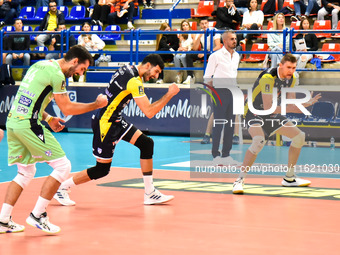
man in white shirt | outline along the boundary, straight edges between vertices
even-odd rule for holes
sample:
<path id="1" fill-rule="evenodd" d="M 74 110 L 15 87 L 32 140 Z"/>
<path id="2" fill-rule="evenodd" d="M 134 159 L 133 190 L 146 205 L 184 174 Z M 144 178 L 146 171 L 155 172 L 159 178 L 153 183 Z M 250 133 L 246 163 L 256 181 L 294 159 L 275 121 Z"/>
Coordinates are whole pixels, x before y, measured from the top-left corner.
<path id="1" fill-rule="evenodd" d="M 220 121 L 214 121 L 212 141 L 212 155 L 214 159 L 214 164 L 219 165 L 235 165 L 239 163 L 230 156 L 230 150 L 231 152 L 234 127 L 232 123 L 236 122 L 233 113 L 233 97 L 231 92 L 226 86 L 237 86 L 236 80 L 239 61 L 240 56 L 235 50 L 237 43 L 236 35 L 234 31 L 228 30 L 222 34 L 223 43 L 223 47 L 211 55 L 204 75 L 205 82 L 213 85 L 221 99 L 222 104 L 214 105 L 214 116 L 215 120 L 225 120 L 224 132 L 222 152 L 219 151 L 220 139 L 223 126 Z"/>
<path id="2" fill-rule="evenodd" d="M 198 51 L 201 45 L 201 50 L 204 50 L 205 45 L 204 42 L 204 34 L 197 34 L 193 42 L 192 50 L 194 51 Z M 211 50 L 212 46 L 213 47 L 213 51 L 219 50 L 221 47 L 220 39 L 221 41 L 221 35 L 216 33 L 213 38 L 213 42 L 214 46 L 210 45 L 210 36 L 208 36 L 207 41 L 207 50 Z M 187 67 L 193 67 L 193 62 L 199 59 L 204 59 L 204 53 L 200 54 L 188 54 L 187 52 L 186 57 Z M 194 78 L 193 71 L 188 70 L 187 73 L 187 77 L 183 84 L 185 84 L 189 85 L 194 82 Z M 209 23 L 208 18 L 202 18 L 199 24 L 201 28 L 201 31 L 206 31 L 209 27 Z"/>

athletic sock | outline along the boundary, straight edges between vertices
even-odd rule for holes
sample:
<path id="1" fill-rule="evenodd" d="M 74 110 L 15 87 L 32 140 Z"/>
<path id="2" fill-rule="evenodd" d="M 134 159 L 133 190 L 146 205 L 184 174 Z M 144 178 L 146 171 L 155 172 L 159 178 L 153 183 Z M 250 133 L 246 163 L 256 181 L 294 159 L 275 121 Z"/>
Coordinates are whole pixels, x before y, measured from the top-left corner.
<path id="1" fill-rule="evenodd" d="M 59 189 L 69 189 L 77 185 L 74 183 L 73 177 L 72 177 L 70 178 L 65 181 L 60 185 Z"/>
<path id="2" fill-rule="evenodd" d="M 47 211 L 46 210 L 46 209 L 50 201 L 51 200 L 48 200 L 40 196 L 39 196 L 38 200 L 32 212 L 32 213 L 36 218 L 40 218 L 41 214 Z"/>
<path id="3" fill-rule="evenodd" d="M 152 193 L 155 189 L 154 185 L 153 184 L 153 176 L 151 175 L 143 175 L 144 186 L 145 188 L 145 193 L 148 194 Z"/>
<path id="4" fill-rule="evenodd" d="M 13 206 L 9 204 L 5 203 L 3 203 L 3 204 L 0 215 L 0 222 L 4 223 L 8 223 L 10 219 L 11 213 L 12 215 Z"/>
<path id="5" fill-rule="evenodd" d="M 289 167 L 286 173 L 285 178 L 286 180 L 290 181 L 294 181 L 296 177 L 295 175 L 295 171 L 294 167 Z"/>

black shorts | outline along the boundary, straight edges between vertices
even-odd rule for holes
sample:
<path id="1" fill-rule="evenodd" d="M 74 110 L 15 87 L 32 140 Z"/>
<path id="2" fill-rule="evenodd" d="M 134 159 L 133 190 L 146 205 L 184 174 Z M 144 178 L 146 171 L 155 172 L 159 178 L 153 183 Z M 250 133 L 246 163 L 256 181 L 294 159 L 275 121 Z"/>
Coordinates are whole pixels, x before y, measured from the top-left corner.
<path id="1" fill-rule="evenodd" d="M 137 130 L 137 129 L 134 125 L 129 123 L 122 118 L 112 123 L 112 124 L 102 142 L 101 140 L 101 136 L 99 119 L 93 114 L 92 120 L 93 140 L 93 154 L 96 158 L 103 159 L 111 159 L 113 156 L 116 144 L 121 140 L 125 140 L 125 141 L 129 142 L 132 136 Z"/>
<path id="2" fill-rule="evenodd" d="M 248 126 L 248 128 L 255 124 L 260 124 L 263 130 L 267 136 L 269 136 L 273 135 L 276 131 L 289 121 L 286 117 L 280 114 L 264 115 L 255 115 L 250 112 L 248 112 L 246 116 L 246 122 Z"/>

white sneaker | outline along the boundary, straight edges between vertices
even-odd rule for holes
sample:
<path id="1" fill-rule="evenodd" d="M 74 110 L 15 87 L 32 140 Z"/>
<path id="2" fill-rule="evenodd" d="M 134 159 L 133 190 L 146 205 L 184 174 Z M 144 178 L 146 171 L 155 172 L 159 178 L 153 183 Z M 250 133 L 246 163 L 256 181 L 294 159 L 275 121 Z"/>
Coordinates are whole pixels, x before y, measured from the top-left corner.
<path id="1" fill-rule="evenodd" d="M 181 75 L 177 74 L 176 77 L 176 82 L 177 84 L 181 84 L 182 80 L 182 79 Z"/>
<path id="2" fill-rule="evenodd" d="M 118 16 L 120 18 L 123 16 L 125 16 L 123 15 L 129 11 L 126 9 L 125 9 L 121 11 L 120 12 Z"/>
<path id="3" fill-rule="evenodd" d="M 302 187 L 309 186 L 311 183 L 311 181 L 302 179 L 300 178 L 295 177 L 294 180 L 291 181 L 286 179 L 286 176 L 282 181 L 282 186 L 287 187 Z"/>
<path id="4" fill-rule="evenodd" d="M 144 194 L 144 204 L 147 205 L 160 204 L 165 203 L 174 199 L 174 196 L 170 195 L 165 195 L 161 193 L 161 192 L 156 189 L 151 193 L 149 194 Z"/>
<path id="5" fill-rule="evenodd" d="M 10 219 L 8 223 L 4 223 L 0 222 L 0 234 L 3 233 L 12 233 L 21 232 L 25 230 L 25 226 L 20 225 L 12 221 L 11 216 Z"/>
<path id="6" fill-rule="evenodd" d="M 243 192 L 244 179 L 243 178 L 239 178 L 234 182 L 233 187 L 233 191 L 232 189 L 233 194 L 243 194 L 244 190 Z"/>
<path id="7" fill-rule="evenodd" d="M 30 216 L 26 219 L 26 223 L 43 231 L 47 233 L 51 233 L 52 234 L 60 232 L 61 228 L 49 222 L 49 219 L 46 212 L 42 213 L 44 214 L 41 214 L 40 218 L 36 218 L 31 212 Z"/>
<path id="8" fill-rule="evenodd" d="M 192 79 L 193 79 L 189 74 L 186 79 L 183 83 L 183 84 L 188 85 L 190 85 L 192 83 Z"/>
<path id="9" fill-rule="evenodd" d="M 76 203 L 69 198 L 69 194 L 68 194 L 70 191 L 66 189 L 59 189 L 56 193 L 53 198 L 57 200 L 59 203 L 65 206 L 72 206 L 76 204 Z"/>
<path id="10" fill-rule="evenodd" d="M 214 165 L 221 166 L 237 165 L 241 165 L 241 162 L 239 162 L 235 160 L 230 156 L 226 157 L 222 157 L 218 156 L 213 159 L 213 161 Z"/>
<path id="11" fill-rule="evenodd" d="M 162 79 L 158 79 L 156 82 L 156 84 L 163 84 L 164 83 Z"/>
<path id="12" fill-rule="evenodd" d="M 131 29 L 129 30 L 134 29 L 134 27 L 131 21 L 128 21 L 127 25 L 128 29 Z"/>

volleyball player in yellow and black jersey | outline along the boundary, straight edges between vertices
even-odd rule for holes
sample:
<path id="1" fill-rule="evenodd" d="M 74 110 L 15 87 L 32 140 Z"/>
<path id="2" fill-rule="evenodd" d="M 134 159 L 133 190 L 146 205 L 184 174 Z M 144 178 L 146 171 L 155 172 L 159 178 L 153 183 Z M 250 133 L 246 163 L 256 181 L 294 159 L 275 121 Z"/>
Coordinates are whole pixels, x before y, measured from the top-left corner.
<path id="1" fill-rule="evenodd" d="M 270 136 L 276 133 L 289 137 L 292 141 L 289 149 L 288 158 L 287 171 L 281 183 L 282 186 L 289 187 L 306 186 L 310 185 L 311 181 L 298 178 L 295 174 L 295 167 L 302 147 L 305 141 L 305 133 L 303 132 L 290 121 L 281 122 L 286 119 L 281 113 L 281 108 L 280 103 L 274 110 L 273 114 L 261 116 L 254 114 L 248 110 L 248 105 L 246 105 L 246 120 L 249 126 L 248 131 L 252 138 L 252 143 L 246 152 L 239 177 L 234 183 L 233 188 L 233 193 L 243 193 L 243 186 L 246 175 L 257 158 L 257 154 L 261 151 L 265 144 L 265 133 Z M 251 99 L 253 103 L 254 108 L 258 110 L 267 110 L 271 108 L 273 103 L 273 88 L 278 88 L 277 97 L 279 102 L 281 95 L 281 89 L 284 87 L 293 87 L 295 83 L 294 73 L 296 69 L 297 59 L 291 54 L 286 54 L 282 59 L 278 67 L 266 70 L 260 74 L 253 87 L 253 95 Z M 310 106 L 317 102 L 322 95 L 318 94 L 302 105 L 306 107 Z M 286 111 L 297 113 L 301 112 L 297 106 L 293 105 L 287 105 Z M 287 98 L 295 99 L 295 93 L 288 93 Z"/>
<path id="2" fill-rule="evenodd" d="M 67 193 L 68 189 L 76 185 L 104 177 L 109 173 L 116 144 L 121 140 L 131 143 L 140 149 L 140 163 L 145 187 L 144 204 L 156 204 L 168 202 L 174 198 L 174 196 L 161 194 L 153 185 L 153 179 L 152 175 L 153 169 L 153 140 L 144 134 L 132 124 L 128 123 L 121 115 L 121 112 L 131 99 L 134 99 L 137 105 L 148 118 L 151 118 L 159 112 L 170 100 L 174 96 L 179 92 L 179 87 L 175 84 L 170 85 L 167 93 L 160 99 L 151 104 L 148 98 L 144 92 L 143 81 L 148 81 L 151 79 L 157 79 L 159 75 L 164 67 L 163 59 L 157 54 L 149 54 L 139 66 L 124 66 L 114 73 L 108 86 L 105 91 L 109 101 L 107 107 L 103 108 L 94 115 L 92 119 L 93 139 L 93 153 L 96 158 L 97 162 L 96 166 L 90 168 L 79 172 L 71 178 L 62 183 L 55 197 L 62 205 L 73 205 L 76 203 L 70 199 Z"/>

